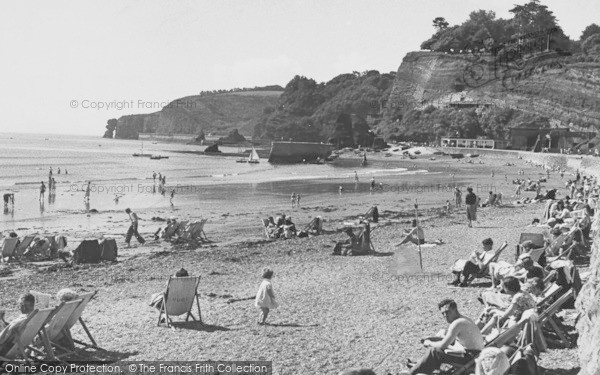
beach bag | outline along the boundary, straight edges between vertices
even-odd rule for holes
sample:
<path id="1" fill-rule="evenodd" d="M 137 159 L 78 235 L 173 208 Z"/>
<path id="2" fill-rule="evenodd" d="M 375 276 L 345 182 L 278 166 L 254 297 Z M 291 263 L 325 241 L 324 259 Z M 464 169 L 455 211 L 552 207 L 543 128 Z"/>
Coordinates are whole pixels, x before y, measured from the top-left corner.
<path id="1" fill-rule="evenodd" d="M 101 259 L 109 261 L 117 261 L 118 251 L 116 240 L 111 238 L 104 238 L 100 244 L 101 250 Z"/>
<path id="2" fill-rule="evenodd" d="M 102 250 L 97 240 L 83 240 L 79 245 L 73 252 L 73 262 L 78 264 L 83 263 L 100 263 Z"/>

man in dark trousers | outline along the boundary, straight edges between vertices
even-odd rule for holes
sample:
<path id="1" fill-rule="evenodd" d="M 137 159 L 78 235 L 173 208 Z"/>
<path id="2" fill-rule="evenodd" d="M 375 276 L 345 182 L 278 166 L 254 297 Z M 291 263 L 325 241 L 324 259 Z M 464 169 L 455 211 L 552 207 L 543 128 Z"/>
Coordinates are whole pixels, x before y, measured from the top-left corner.
<path id="1" fill-rule="evenodd" d="M 128 208 L 124 211 L 129 215 L 131 221 L 131 225 L 128 230 L 125 241 L 127 244 L 127 248 L 131 247 L 130 244 L 131 239 L 134 234 L 139 243 L 143 245 L 145 242 L 144 238 L 138 233 L 138 218 L 137 214 L 133 212 Z"/>
<path id="2" fill-rule="evenodd" d="M 465 198 L 465 202 L 468 222 L 468 227 L 472 227 L 472 223 L 473 221 L 477 221 L 477 215 L 476 217 L 477 209 L 477 196 L 473 193 L 473 189 L 469 186 L 467 189 L 467 194 Z"/>

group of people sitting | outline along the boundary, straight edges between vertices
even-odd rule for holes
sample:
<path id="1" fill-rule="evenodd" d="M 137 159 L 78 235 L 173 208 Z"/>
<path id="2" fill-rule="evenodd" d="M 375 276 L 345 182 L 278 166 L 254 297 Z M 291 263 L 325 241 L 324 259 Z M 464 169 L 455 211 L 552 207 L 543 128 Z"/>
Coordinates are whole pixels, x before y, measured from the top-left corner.
<path id="1" fill-rule="evenodd" d="M 360 221 L 358 228 L 358 234 L 355 234 L 353 228 L 349 227 L 345 228 L 344 231 L 348 236 L 346 240 L 337 242 L 334 248 L 332 255 L 342 255 L 346 256 L 359 255 L 364 255 L 369 254 L 372 250 L 370 235 L 370 221 L 365 219 Z"/>
<path id="2" fill-rule="evenodd" d="M 288 239 L 296 236 L 298 232 L 295 225 L 292 221 L 291 216 L 287 216 L 282 214 L 274 218 L 271 215 L 264 223 L 266 232 L 269 238 L 277 239 L 278 238 L 283 238 Z"/>
<path id="3" fill-rule="evenodd" d="M 15 335 L 20 332 L 29 315 L 33 312 L 37 305 L 40 307 L 48 307 L 46 306 L 39 306 L 41 301 L 36 301 L 36 297 L 31 293 L 25 293 L 18 298 L 17 303 L 20 314 L 8 323 L 5 319 L 5 311 L 0 309 L 0 356 L 5 355 L 11 348 L 14 344 Z M 56 295 L 56 300 L 59 302 L 66 302 L 78 299 L 79 295 L 74 291 L 70 289 L 61 289 Z"/>
<path id="4" fill-rule="evenodd" d="M 16 232 L 12 232 L 8 234 L 7 238 L 12 239 L 16 239 L 12 253 L 10 258 L 31 261 L 54 259 L 62 256 L 65 251 L 64 249 L 67 245 L 67 241 L 66 237 L 61 235 L 51 236 L 41 236 L 43 235 L 28 236 L 21 240 Z"/>

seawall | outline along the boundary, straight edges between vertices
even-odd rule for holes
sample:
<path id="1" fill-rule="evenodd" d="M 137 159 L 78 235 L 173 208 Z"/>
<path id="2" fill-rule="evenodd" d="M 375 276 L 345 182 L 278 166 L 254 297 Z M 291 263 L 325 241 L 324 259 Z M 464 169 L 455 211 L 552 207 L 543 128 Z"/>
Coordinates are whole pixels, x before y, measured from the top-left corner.
<path id="1" fill-rule="evenodd" d="M 474 154 L 485 155 L 485 157 L 505 158 L 507 162 L 513 162 L 519 159 L 531 162 L 537 165 L 550 167 L 557 166 L 562 169 L 574 171 L 578 170 L 585 175 L 591 175 L 600 178 L 600 158 L 586 155 L 572 155 L 548 153 L 537 153 L 525 151 L 488 149 L 444 147 L 437 149 L 447 153 L 461 153 L 465 154 L 469 153 Z"/>

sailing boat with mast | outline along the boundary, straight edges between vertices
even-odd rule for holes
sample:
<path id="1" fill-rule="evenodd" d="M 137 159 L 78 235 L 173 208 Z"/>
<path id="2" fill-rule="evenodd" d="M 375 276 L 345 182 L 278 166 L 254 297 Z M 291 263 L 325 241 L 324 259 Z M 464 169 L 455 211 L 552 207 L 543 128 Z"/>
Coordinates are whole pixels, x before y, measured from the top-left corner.
<path id="1" fill-rule="evenodd" d="M 259 163 L 259 156 L 257 152 L 253 146 L 247 162 L 249 163 L 253 163 L 254 164 Z"/>
<path id="2" fill-rule="evenodd" d="M 143 149 L 143 141 L 142 139 L 141 152 L 139 153 L 133 153 L 133 156 L 136 157 L 150 157 L 153 155 L 151 154 L 144 154 Z"/>

